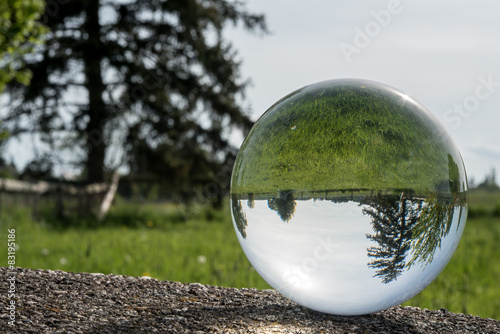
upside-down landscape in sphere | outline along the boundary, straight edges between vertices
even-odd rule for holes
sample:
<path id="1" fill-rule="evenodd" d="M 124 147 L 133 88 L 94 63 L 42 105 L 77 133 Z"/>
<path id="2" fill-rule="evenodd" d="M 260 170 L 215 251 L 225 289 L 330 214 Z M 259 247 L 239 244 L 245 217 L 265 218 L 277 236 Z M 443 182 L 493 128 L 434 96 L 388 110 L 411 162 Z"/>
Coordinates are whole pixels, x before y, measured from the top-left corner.
<path id="1" fill-rule="evenodd" d="M 302 305 L 321 312 L 343 315 L 369 314 L 402 303 L 424 289 L 444 268 L 456 249 L 464 228 L 467 214 L 468 189 L 465 168 L 458 149 L 433 115 L 415 100 L 395 89 L 372 81 L 344 79 L 322 82 L 304 87 L 288 95 L 269 108 L 256 123 L 244 141 L 236 159 L 231 182 L 231 207 L 234 227 L 243 250 L 257 272 L 274 288 L 284 295 Z"/>

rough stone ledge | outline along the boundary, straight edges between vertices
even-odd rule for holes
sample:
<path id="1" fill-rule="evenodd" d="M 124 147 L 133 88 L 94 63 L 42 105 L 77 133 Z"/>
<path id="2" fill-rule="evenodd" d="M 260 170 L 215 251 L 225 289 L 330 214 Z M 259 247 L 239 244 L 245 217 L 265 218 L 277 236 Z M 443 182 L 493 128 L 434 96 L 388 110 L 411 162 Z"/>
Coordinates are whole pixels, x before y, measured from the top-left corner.
<path id="1" fill-rule="evenodd" d="M 312 311 L 308 311 L 271 290 L 241 289 L 219 287 L 197 284 L 187 284 L 136 277 L 16 268 L 15 283 L 16 318 L 14 326 L 8 326 L 7 295 L 9 286 L 7 268 L 0 266 L 0 332 L 13 333 L 210 333 L 500 333 L 500 321 L 449 312 L 445 309 L 434 311 L 412 307 L 396 307 L 370 315 L 353 317 L 328 315 Z"/>

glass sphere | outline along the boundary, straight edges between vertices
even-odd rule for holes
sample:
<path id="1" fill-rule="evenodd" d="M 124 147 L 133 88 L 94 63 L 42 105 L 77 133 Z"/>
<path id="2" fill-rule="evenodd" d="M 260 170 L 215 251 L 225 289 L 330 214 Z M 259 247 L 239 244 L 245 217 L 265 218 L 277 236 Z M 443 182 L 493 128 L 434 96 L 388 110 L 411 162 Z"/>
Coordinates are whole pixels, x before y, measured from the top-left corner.
<path id="1" fill-rule="evenodd" d="M 382 84 L 365 80 L 343 79 L 316 83 L 292 92 L 270 107 L 255 124 L 244 141 L 236 158 L 231 181 L 231 208 L 234 227 L 241 246 L 256 271 L 277 291 L 303 306 L 322 312 L 341 315 L 359 315 L 379 311 L 404 302 L 424 289 L 444 268 L 454 253 L 464 229 L 467 214 L 468 190 L 465 168 L 459 151 L 439 122 L 427 109 L 404 93 Z"/>

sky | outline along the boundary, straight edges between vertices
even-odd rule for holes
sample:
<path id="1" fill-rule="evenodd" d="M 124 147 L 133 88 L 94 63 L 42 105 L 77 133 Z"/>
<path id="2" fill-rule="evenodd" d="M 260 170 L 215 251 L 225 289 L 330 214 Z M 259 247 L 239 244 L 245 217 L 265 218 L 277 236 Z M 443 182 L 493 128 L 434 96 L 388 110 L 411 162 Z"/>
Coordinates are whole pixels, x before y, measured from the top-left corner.
<path id="1" fill-rule="evenodd" d="M 263 37 L 241 29 L 229 29 L 225 35 L 238 52 L 242 65 L 242 75 L 252 80 L 252 85 L 247 91 L 247 101 L 251 106 L 251 116 L 255 121 L 275 102 L 292 91 L 312 83 L 331 79 L 354 78 L 373 80 L 399 89 L 421 103 L 436 115 L 455 142 L 463 157 L 469 179 L 479 184 L 493 167 L 500 172 L 500 49 L 500 2 L 491 0 L 442 0 L 438 2 L 427 0 L 357 0 L 345 1 L 323 0 L 246 0 L 249 11 L 265 14 L 271 34 Z"/>

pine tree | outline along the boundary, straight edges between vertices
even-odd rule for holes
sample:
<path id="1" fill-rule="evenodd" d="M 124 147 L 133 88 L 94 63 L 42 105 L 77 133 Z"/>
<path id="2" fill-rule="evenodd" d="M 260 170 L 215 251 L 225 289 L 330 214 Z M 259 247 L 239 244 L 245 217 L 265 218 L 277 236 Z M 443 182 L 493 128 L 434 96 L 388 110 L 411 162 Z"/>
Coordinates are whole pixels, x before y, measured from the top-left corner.
<path id="1" fill-rule="evenodd" d="M 369 199 L 364 203 L 370 206 L 362 210 L 364 214 L 371 216 L 372 220 L 372 228 L 375 233 L 366 237 L 378 244 L 368 248 L 368 256 L 375 259 L 367 264 L 370 267 L 376 269 L 376 273 L 373 277 L 380 277 L 385 284 L 389 283 L 397 279 L 405 269 L 405 259 L 411 249 L 412 235 L 412 229 L 417 222 L 422 203 L 406 198 L 402 195 L 400 197 L 392 195 L 379 195 Z"/>
<path id="2" fill-rule="evenodd" d="M 240 65 L 232 45 L 223 38 L 223 31 L 228 24 L 241 24 L 250 31 L 267 32 L 264 16 L 249 13 L 241 2 L 221 0 L 138 0 L 123 1 L 107 0 L 67 0 L 49 2 L 44 17 L 50 31 L 44 47 L 34 55 L 24 57 L 26 68 L 33 72 L 32 84 L 28 87 L 13 83 L 8 86 L 9 112 L 5 120 L 13 134 L 38 133 L 43 141 L 49 144 L 56 158 L 71 157 L 71 162 L 84 167 L 88 183 L 104 181 L 106 167 L 127 166 L 133 172 L 154 175 L 169 183 L 172 188 L 186 189 L 197 183 L 203 184 L 234 157 L 236 149 L 228 142 L 230 128 L 249 129 L 252 123 L 241 104 L 247 82 L 241 78 L 239 71 Z"/>

